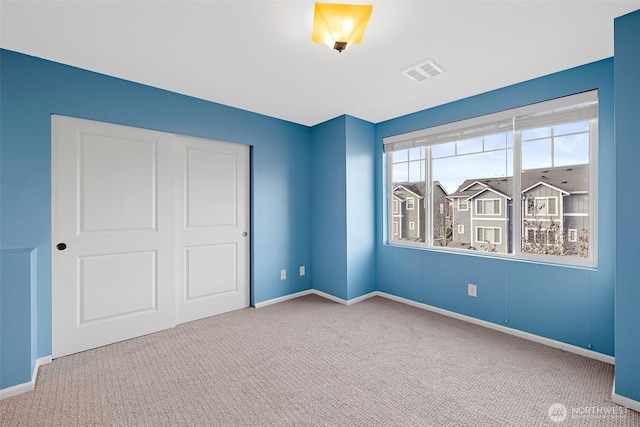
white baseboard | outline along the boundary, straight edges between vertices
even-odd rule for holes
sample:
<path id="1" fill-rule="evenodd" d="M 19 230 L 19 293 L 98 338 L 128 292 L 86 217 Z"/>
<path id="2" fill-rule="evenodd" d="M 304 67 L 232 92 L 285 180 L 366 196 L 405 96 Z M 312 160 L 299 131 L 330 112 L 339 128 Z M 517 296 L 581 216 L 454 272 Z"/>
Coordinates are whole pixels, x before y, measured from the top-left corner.
<path id="1" fill-rule="evenodd" d="M 254 304 L 255 308 L 260 308 L 293 299 L 304 296 L 313 294 L 343 305 L 351 305 L 369 298 L 373 297 L 377 295 L 375 291 L 350 300 L 346 300 L 315 289 L 310 289 L 281 297 Z"/>
<path id="2" fill-rule="evenodd" d="M 332 301 L 348 306 L 356 303 L 370 298 L 376 296 L 376 291 L 348 300 L 343 299 L 318 290 L 312 289 L 311 293 Z"/>
<path id="3" fill-rule="evenodd" d="M 264 307 L 289 300 L 312 294 L 312 290 L 306 290 L 291 294 L 281 297 L 276 298 L 258 303 L 254 304 L 254 308 L 260 308 Z"/>
<path id="4" fill-rule="evenodd" d="M 614 380 L 611 399 L 615 403 L 635 411 L 640 412 L 640 402 L 620 395 L 616 394 L 615 387 L 615 380 Z"/>
<path id="5" fill-rule="evenodd" d="M 382 292 L 376 291 L 377 295 L 385 298 L 423 309 L 457 319 L 522 338 L 573 353 L 614 365 L 616 361 L 614 357 L 555 340 L 543 337 L 493 323 L 429 305 Z"/>
<path id="6" fill-rule="evenodd" d="M 36 381 L 39 368 L 41 366 L 51 363 L 52 359 L 51 356 L 45 356 L 36 360 L 35 366 L 32 374 L 32 378 L 30 382 L 28 382 L 9 387 L 4 389 L 0 389 L 0 400 L 11 397 L 33 390 L 35 386 Z"/>

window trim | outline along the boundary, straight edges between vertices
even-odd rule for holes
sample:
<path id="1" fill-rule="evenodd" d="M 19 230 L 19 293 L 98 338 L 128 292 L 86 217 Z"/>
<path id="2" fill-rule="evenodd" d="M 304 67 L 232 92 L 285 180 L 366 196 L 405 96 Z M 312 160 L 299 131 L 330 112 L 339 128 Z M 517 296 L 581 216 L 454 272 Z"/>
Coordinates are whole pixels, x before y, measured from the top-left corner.
<path id="1" fill-rule="evenodd" d="M 432 201 L 425 197 L 425 221 L 426 233 L 424 242 L 393 241 L 388 237 L 384 238 L 385 244 L 389 244 L 472 255 L 478 255 L 580 267 L 598 268 L 598 161 L 598 128 L 600 101 L 598 97 L 598 89 L 556 98 L 506 110 L 383 138 L 384 154 L 420 146 L 428 148 L 433 145 L 471 138 L 479 135 L 484 136 L 513 130 L 512 143 L 506 147 L 513 149 L 513 184 L 521 193 L 522 155 L 521 130 L 579 121 L 589 121 L 589 146 L 588 211 L 586 215 L 589 219 L 588 257 L 561 256 L 529 253 L 522 251 L 522 233 L 526 216 L 522 213 L 523 206 L 519 201 L 522 193 L 508 204 L 509 217 L 513 219 L 507 236 L 508 247 L 513 249 L 511 253 L 489 253 L 453 248 L 445 248 L 432 245 Z M 432 157 L 431 150 L 427 149 L 424 158 L 426 186 L 432 185 L 431 168 Z M 387 189 L 392 188 L 392 161 L 390 155 L 385 155 L 383 162 L 386 171 Z M 452 211 L 452 221 L 456 220 L 456 211 L 466 212 L 470 209 L 460 209 L 460 202 L 463 198 L 457 197 L 457 208 Z M 565 217 L 558 200 L 556 217 Z M 514 123 L 524 123 L 525 127 L 513 128 Z M 392 210 L 387 202 L 387 213 Z M 569 119 L 572 113 L 575 119 Z M 391 191 L 386 191 L 387 198 Z M 489 219 L 482 217 L 475 220 Z M 543 126 L 539 123 L 550 123 Z M 454 137 L 458 139 L 446 140 Z"/>
<path id="2" fill-rule="evenodd" d="M 498 245 L 502 245 L 502 237 L 503 231 L 501 227 L 483 226 L 476 226 L 475 229 L 474 242 L 478 244 L 488 243 L 491 244 Z M 498 230 L 499 232 L 499 241 L 497 242 L 488 242 L 485 240 L 480 241 L 477 237 L 478 237 L 478 231 L 481 229 L 487 229 Z"/>
<path id="3" fill-rule="evenodd" d="M 457 202 L 458 206 L 457 210 L 459 211 L 463 211 L 464 212 L 469 211 L 469 201 L 467 200 L 465 200 L 465 207 L 464 209 L 460 207 L 460 202 L 462 201 L 462 197 L 458 197 L 460 198 L 457 198 Z"/>
<path id="4" fill-rule="evenodd" d="M 558 217 L 559 215 L 559 210 L 558 197 L 556 196 L 545 196 L 535 197 L 534 195 L 534 207 L 537 200 L 547 199 L 547 203 L 545 206 L 547 212 L 540 214 L 549 217 Z M 550 199 L 554 199 L 555 201 L 555 207 L 556 213 L 552 214 L 548 214 L 548 200 Z M 526 217 L 533 217 L 537 214 L 531 213 L 529 211 L 528 207 L 527 205 L 526 212 Z"/>
<path id="5" fill-rule="evenodd" d="M 465 230 L 464 232 L 464 224 L 458 224 L 458 234 L 464 234 Z"/>
<path id="6" fill-rule="evenodd" d="M 577 243 L 578 241 L 578 230 L 576 229 L 569 228 L 568 231 L 567 235 L 567 239 L 569 243 Z"/>
<path id="7" fill-rule="evenodd" d="M 415 208 L 415 198 L 413 197 L 407 197 L 406 200 L 406 210 L 414 210 Z M 411 202 L 411 208 L 409 205 L 410 203 L 408 202 Z"/>
<path id="8" fill-rule="evenodd" d="M 502 199 L 500 198 L 491 198 L 489 199 L 476 199 L 476 205 L 475 212 L 474 212 L 476 216 L 502 216 Z M 484 213 L 480 213 L 478 207 L 478 202 L 482 202 L 483 206 L 485 202 L 496 202 L 494 201 L 498 201 L 498 213 L 489 213 L 491 214 Z"/>

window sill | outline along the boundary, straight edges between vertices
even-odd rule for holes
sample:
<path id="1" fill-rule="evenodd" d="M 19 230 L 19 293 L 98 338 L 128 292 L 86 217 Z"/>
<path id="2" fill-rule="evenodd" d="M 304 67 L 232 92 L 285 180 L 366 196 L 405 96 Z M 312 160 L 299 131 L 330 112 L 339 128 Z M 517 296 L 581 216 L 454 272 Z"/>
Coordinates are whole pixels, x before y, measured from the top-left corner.
<path id="1" fill-rule="evenodd" d="M 512 254 L 492 253 L 478 250 L 474 250 L 450 248 L 447 249 L 435 247 L 429 247 L 420 242 L 407 242 L 402 244 L 385 242 L 382 246 L 410 249 L 416 249 L 425 251 L 450 254 L 456 256 L 466 256 L 508 260 L 512 262 L 517 262 L 573 268 L 595 271 L 599 270 L 597 264 L 592 264 L 592 260 L 588 259 L 570 259 L 554 260 L 552 256 L 547 256 L 532 254 L 520 254 L 518 255 Z"/>

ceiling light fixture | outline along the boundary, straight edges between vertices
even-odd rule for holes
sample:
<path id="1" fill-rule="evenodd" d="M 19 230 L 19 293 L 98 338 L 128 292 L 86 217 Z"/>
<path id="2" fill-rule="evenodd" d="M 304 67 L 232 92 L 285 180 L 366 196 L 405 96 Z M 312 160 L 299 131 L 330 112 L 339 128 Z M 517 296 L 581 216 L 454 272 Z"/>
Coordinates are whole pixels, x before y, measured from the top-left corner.
<path id="1" fill-rule="evenodd" d="M 314 21 L 312 35 L 312 42 L 324 43 L 341 53 L 351 45 L 360 43 L 364 34 L 367 25 L 372 13 L 372 5 L 339 4 L 321 3 L 315 3 Z"/>

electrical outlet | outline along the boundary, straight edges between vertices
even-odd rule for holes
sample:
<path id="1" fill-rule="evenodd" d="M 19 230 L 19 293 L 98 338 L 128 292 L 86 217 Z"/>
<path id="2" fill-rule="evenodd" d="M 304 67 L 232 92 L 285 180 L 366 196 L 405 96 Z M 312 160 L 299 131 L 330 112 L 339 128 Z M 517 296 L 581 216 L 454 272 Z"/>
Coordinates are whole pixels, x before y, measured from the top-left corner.
<path id="1" fill-rule="evenodd" d="M 299 269 L 299 274 L 300 276 L 304 276 L 305 274 L 305 266 L 300 266 Z"/>
<path id="2" fill-rule="evenodd" d="M 477 297 L 477 286 L 474 284 L 468 284 L 468 295 L 473 297 Z"/>
<path id="3" fill-rule="evenodd" d="M 280 274 L 280 278 L 281 280 L 285 280 L 286 278 L 286 270 L 284 269 L 282 270 L 281 270 Z"/>

